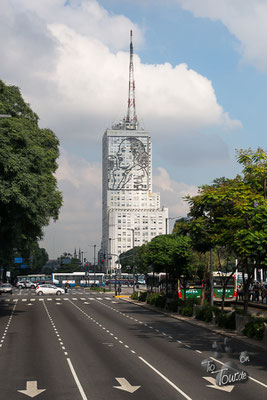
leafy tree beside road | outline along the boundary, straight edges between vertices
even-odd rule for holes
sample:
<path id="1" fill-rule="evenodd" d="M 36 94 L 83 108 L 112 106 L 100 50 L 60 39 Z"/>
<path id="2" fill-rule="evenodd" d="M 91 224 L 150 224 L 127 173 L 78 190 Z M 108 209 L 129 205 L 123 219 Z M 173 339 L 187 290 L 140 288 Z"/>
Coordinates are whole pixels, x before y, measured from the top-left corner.
<path id="1" fill-rule="evenodd" d="M 237 156 L 238 162 L 243 166 L 242 175 L 238 175 L 232 179 L 221 178 L 214 181 L 212 185 L 205 185 L 200 188 L 198 196 L 186 197 L 191 209 L 189 215 L 191 219 L 188 225 L 188 230 L 196 250 L 204 252 L 210 249 L 218 247 L 224 248 L 226 253 L 238 260 L 238 270 L 243 272 L 244 288 L 244 310 L 246 314 L 249 294 L 249 286 L 253 277 L 254 268 L 267 268 L 267 200 L 266 191 L 267 169 L 267 154 L 260 148 L 254 152 L 250 149 L 238 151 Z M 233 263 L 232 274 L 236 268 Z"/>
<path id="2" fill-rule="evenodd" d="M 38 124 L 38 117 L 23 99 L 18 88 L 14 86 L 7 86 L 0 79 L 0 114 L 10 114 L 10 118 L 0 118 L 0 264 L 5 266 L 12 260 L 14 249 L 22 254 L 30 253 L 34 246 L 43 237 L 43 227 L 49 224 L 51 218 L 57 220 L 62 202 L 62 195 L 58 189 L 54 174 L 57 168 L 57 159 L 59 155 L 59 141 L 53 132 L 49 129 L 39 129 Z"/>

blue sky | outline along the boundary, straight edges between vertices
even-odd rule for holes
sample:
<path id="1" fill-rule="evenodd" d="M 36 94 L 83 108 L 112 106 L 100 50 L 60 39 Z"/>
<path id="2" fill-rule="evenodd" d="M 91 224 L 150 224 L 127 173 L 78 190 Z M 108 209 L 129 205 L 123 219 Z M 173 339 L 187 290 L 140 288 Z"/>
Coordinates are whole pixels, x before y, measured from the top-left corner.
<path id="1" fill-rule="evenodd" d="M 175 2 L 153 1 L 146 2 L 138 1 L 103 0 L 99 2 L 112 14 L 121 14 L 125 15 L 139 25 L 144 31 L 145 43 L 135 50 L 141 58 L 143 63 L 156 64 L 168 62 L 174 66 L 180 63 L 186 63 L 189 67 L 211 80 L 218 100 L 225 110 L 229 112 L 231 116 L 240 120 L 243 127 L 228 135 L 218 129 L 217 134 L 222 138 L 228 148 L 230 158 L 218 171 L 218 176 L 223 175 L 229 176 L 234 174 L 239 170 L 235 162 L 235 149 L 261 146 L 266 149 L 266 137 L 265 132 L 267 125 L 267 87 L 266 74 L 242 59 L 242 43 L 227 28 L 221 21 L 215 21 L 208 18 L 196 18 L 192 13 L 181 8 Z M 213 169 L 211 173 L 207 171 L 195 171 L 187 166 L 186 170 L 181 166 L 180 173 L 187 175 L 187 180 L 194 184 L 208 183 L 215 177 Z M 214 131 L 213 127 L 205 131 Z M 154 157 L 158 157 L 157 153 Z"/>
<path id="2" fill-rule="evenodd" d="M 64 196 L 64 204 L 58 222 L 46 227 L 43 245 L 52 257 L 56 257 L 64 251 L 72 252 L 75 247 L 87 251 L 90 259 L 90 245 L 100 243 L 101 233 L 101 141 L 105 129 L 126 115 L 127 102 L 129 50 L 129 30 L 134 29 L 134 66 L 135 70 L 137 114 L 141 123 L 151 134 L 153 145 L 153 190 L 161 192 L 161 203 L 168 207 L 170 216 L 186 215 L 188 208 L 182 197 L 195 194 L 199 185 L 211 183 L 213 179 L 222 176 L 233 177 L 239 170 L 235 157 L 235 149 L 261 146 L 266 149 L 267 107 L 267 1 L 260 0 L 141 0 L 3 0 L 0 12 L 0 48 L 1 54 L 0 79 L 20 87 L 23 95 L 40 117 L 40 125 L 53 129 L 60 140 L 60 157 L 57 175 L 59 186 Z"/>

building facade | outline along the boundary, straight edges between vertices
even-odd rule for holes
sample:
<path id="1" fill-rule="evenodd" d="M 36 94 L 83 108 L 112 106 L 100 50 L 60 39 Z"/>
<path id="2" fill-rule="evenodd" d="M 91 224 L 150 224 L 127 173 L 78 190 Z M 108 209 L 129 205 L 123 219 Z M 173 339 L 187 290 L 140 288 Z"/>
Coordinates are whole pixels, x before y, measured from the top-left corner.
<path id="1" fill-rule="evenodd" d="M 133 55 L 132 34 L 131 30 L 130 35 L 129 94 L 127 116 L 119 123 L 104 133 L 102 143 L 102 240 L 101 251 L 106 271 L 112 272 L 119 266 L 116 262 L 120 254 L 150 241 L 156 236 L 166 234 L 168 214 L 168 209 L 160 206 L 160 193 L 152 193 L 152 147 L 151 138 L 148 133 L 139 127 L 135 110 L 135 86 L 133 74 Z"/>
<path id="2" fill-rule="evenodd" d="M 135 246 L 140 246 L 149 241 L 154 237 L 166 233 L 166 220 L 168 216 L 168 209 L 160 206 L 160 194 L 152 192 L 152 148 L 151 138 L 147 132 L 138 129 L 127 129 L 127 124 L 121 123 L 104 132 L 102 147 L 103 152 L 102 157 L 102 180 L 103 184 L 102 201 L 102 250 L 106 257 L 104 258 L 106 270 L 113 271 L 117 266 L 116 262 L 119 255 Z"/>

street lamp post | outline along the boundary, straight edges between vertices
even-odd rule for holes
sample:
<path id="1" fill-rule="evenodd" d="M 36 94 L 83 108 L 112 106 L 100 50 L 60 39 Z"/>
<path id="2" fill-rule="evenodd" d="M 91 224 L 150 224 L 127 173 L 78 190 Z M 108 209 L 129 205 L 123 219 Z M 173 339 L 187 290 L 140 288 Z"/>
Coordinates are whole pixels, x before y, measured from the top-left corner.
<path id="1" fill-rule="evenodd" d="M 87 245 L 92 248 L 94 248 L 93 263 L 93 269 L 94 279 L 94 283 L 95 285 L 96 278 L 95 273 L 96 273 L 95 269 L 96 265 L 96 247 L 100 247 L 99 246 L 95 244 L 93 245 L 89 245 L 91 244 Z"/>
<path id="2" fill-rule="evenodd" d="M 132 231 L 132 235 L 133 251 L 133 292 L 135 292 L 135 231 L 132 227 L 132 229 L 128 229 Z"/>
<path id="3" fill-rule="evenodd" d="M 117 296 L 117 269 L 119 268 L 116 268 L 115 271 L 115 296 Z M 113 257 L 111 256 L 116 256 L 117 258 L 117 263 L 119 259 L 119 255 L 117 254 L 112 253 L 108 253 L 108 257 L 111 258 Z M 120 290 L 120 282 L 119 284 L 119 292 Z"/>
<path id="4" fill-rule="evenodd" d="M 95 284 L 95 267 L 96 253 L 96 245 L 94 245 L 94 286 Z"/>
<path id="5" fill-rule="evenodd" d="M 214 303 L 213 298 L 213 289 L 214 285 L 213 278 L 213 253 L 211 248 L 210 253 L 210 293 L 211 291 L 210 296 L 211 296 L 210 301 L 211 306 L 213 306 Z"/>

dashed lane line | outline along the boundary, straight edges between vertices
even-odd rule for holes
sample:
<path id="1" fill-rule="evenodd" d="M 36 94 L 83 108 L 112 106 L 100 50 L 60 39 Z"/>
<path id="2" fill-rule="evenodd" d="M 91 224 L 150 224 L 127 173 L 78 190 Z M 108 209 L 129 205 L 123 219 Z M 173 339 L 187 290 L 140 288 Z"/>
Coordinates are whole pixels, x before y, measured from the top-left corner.
<path id="1" fill-rule="evenodd" d="M 11 314 L 9 318 L 3 334 L 0 341 L 0 349 L 3 346 L 4 342 L 5 339 L 8 332 L 9 327 L 13 317 L 15 309 L 17 305 L 17 302 L 15 302 L 14 306 L 13 306 Z"/>
<path id="2" fill-rule="evenodd" d="M 146 323 L 142 321 L 138 320 L 133 317 L 121 312 L 105 303 L 101 302 L 98 302 L 102 305 L 108 308 L 113 311 L 117 312 L 121 315 L 126 317 L 147 327 L 150 329 L 152 329 L 156 332 L 160 334 L 173 340 L 174 340 L 173 336 L 171 335 L 169 335 L 165 332 L 161 332 L 161 331 Z M 176 340 L 178 343 L 183 345 L 186 347 L 191 349 L 192 348 L 190 345 L 186 344 L 179 340 Z"/>
<path id="3" fill-rule="evenodd" d="M 71 304 L 79 310 L 83 314 L 93 322 L 104 330 L 104 331 L 112 336 L 113 339 L 117 340 L 121 344 L 128 350 L 133 354 L 137 353 L 126 344 L 121 340 L 119 340 L 117 336 L 113 336 L 115 335 L 109 330 L 103 326 L 91 316 L 87 314 L 87 313 L 74 303 L 70 301 Z M 185 398 L 188 400 L 193 400 L 176 385 L 171 381 L 164 375 L 149 363 L 144 359 L 142 357 L 138 356 L 139 359 L 154 371 L 171 386 L 177 391 Z M 109 305 L 107 307 L 112 309 Z M 123 315 L 125 314 L 120 313 Z"/>
<path id="4" fill-rule="evenodd" d="M 67 360 L 70 370 L 77 386 L 81 396 L 83 400 L 87 400 L 87 397 L 85 393 L 77 375 L 74 368 L 70 358 L 65 359 Z M 43 302 L 44 307 L 49 319 L 57 337 L 62 350 L 63 350 L 64 355 L 68 356 L 68 352 L 65 351 L 65 348 L 66 349 L 62 340 L 60 336 L 53 320 L 51 317 L 48 309 L 45 302 Z"/>
<path id="5" fill-rule="evenodd" d="M 139 356 L 138 358 L 150 368 L 155 372 L 171 386 L 177 391 L 185 398 L 188 400 L 192 400 L 192 398 L 190 397 L 177 386 L 164 375 L 149 363 L 143 358 Z"/>

